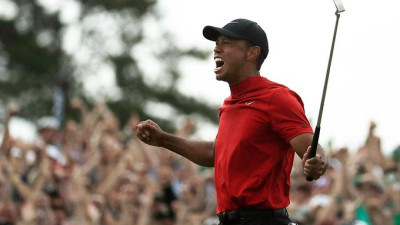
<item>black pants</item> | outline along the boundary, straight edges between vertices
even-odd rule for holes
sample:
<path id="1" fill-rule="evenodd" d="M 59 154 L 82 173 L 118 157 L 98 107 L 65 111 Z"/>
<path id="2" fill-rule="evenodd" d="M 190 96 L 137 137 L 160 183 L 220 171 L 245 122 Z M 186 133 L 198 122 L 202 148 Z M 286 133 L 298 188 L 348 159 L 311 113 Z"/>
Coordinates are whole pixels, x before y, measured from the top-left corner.
<path id="1" fill-rule="evenodd" d="M 219 225 L 289 225 L 291 222 L 292 221 L 288 218 L 284 218 L 278 217 L 280 218 L 274 217 L 257 217 L 259 216 L 255 217 L 241 218 L 240 221 L 235 222 L 231 223 L 219 223 Z"/>
<path id="2" fill-rule="evenodd" d="M 257 215 L 246 216 L 242 216 L 237 220 L 233 221 L 225 222 L 224 223 L 220 222 L 219 225 L 290 225 L 291 221 L 287 213 L 283 215 L 282 214 L 276 215 L 263 214 Z"/>

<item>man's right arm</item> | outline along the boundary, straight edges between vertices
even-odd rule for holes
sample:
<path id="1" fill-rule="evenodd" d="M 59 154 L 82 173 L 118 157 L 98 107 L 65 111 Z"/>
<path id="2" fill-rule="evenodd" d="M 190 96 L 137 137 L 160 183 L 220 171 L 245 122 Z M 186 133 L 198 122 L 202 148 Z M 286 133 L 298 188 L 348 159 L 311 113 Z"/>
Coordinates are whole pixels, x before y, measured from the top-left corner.
<path id="1" fill-rule="evenodd" d="M 150 120 L 146 120 L 139 123 L 136 127 L 136 135 L 139 139 L 145 143 L 153 146 L 162 147 L 170 150 L 188 159 L 197 164 L 202 166 L 213 167 L 214 165 L 214 142 L 198 141 L 190 140 L 178 137 L 174 135 L 164 132 L 157 124 Z"/>

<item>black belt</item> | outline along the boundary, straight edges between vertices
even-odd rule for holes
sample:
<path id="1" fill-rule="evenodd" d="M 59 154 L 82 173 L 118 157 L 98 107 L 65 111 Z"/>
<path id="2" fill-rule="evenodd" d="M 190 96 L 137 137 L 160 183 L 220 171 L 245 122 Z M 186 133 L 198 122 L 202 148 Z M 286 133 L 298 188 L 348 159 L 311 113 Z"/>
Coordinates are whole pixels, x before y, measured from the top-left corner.
<path id="1" fill-rule="evenodd" d="M 288 215 L 286 208 L 282 208 L 280 209 L 263 210 L 259 209 L 244 209 L 233 211 L 227 211 L 217 214 L 217 215 L 219 219 L 220 223 L 229 223 L 238 221 L 242 218 L 258 216 L 272 216 L 283 217 L 287 217 Z"/>

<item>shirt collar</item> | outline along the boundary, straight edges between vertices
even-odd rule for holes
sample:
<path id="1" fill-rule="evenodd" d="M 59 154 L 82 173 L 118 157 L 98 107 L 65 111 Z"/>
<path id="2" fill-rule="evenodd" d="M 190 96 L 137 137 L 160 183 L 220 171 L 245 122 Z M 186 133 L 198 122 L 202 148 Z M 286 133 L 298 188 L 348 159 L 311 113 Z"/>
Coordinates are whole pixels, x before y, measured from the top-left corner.
<path id="1" fill-rule="evenodd" d="M 262 82 L 261 82 L 264 78 L 259 75 L 256 75 L 239 82 L 239 83 L 230 86 L 231 95 L 232 99 L 234 99 L 238 98 L 243 95 L 250 92 L 254 91 L 254 89 L 258 89 L 258 88 Z"/>

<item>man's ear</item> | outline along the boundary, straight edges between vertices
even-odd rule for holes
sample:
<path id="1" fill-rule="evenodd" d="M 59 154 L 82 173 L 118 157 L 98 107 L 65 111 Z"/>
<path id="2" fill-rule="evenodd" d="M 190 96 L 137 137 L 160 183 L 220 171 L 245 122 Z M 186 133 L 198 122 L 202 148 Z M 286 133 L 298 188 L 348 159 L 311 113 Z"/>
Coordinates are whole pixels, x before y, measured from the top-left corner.
<path id="1" fill-rule="evenodd" d="M 250 60 L 256 60 L 260 54 L 261 50 L 259 46 L 251 46 L 248 50 L 247 54 L 247 58 Z"/>

